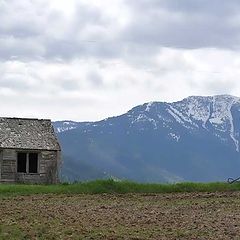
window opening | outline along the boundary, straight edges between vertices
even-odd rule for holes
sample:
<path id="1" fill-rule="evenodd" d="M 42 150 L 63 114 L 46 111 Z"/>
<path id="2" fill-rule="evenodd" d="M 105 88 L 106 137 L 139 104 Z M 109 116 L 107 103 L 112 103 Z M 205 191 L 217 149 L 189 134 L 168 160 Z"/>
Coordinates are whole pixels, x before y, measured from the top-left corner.
<path id="1" fill-rule="evenodd" d="M 34 153 L 18 152 L 17 157 L 17 172 L 20 173 L 38 173 L 38 153 Z"/>
<path id="2" fill-rule="evenodd" d="M 27 154 L 25 153 L 18 153 L 17 160 L 17 172 L 24 173 L 26 173 L 26 168 L 27 158 Z"/>
<path id="3" fill-rule="evenodd" d="M 29 173 L 37 173 L 38 171 L 38 154 L 36 153 L 29 153 Z"/>

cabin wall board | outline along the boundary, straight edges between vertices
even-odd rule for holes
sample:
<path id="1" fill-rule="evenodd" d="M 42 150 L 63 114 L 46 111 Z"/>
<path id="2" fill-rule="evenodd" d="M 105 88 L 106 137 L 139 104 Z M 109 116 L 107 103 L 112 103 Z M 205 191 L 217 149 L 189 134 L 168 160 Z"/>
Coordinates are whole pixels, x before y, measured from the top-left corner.
<path id="1" fill-rule="evenodd" d="M 59 164 L 58 164 L 60 156 L 60 151 L 50 151 L 46 150 L 42 151 L 33 151 L 39 153 L 38 158 L 38 173 L 17 173 L 17 152 L 33 152 L 32 150 L 12 149 L 3 149 L 0 153 L 0 182 L 6 182 L 29 183 L 58 183 L 58 170 Z"/>

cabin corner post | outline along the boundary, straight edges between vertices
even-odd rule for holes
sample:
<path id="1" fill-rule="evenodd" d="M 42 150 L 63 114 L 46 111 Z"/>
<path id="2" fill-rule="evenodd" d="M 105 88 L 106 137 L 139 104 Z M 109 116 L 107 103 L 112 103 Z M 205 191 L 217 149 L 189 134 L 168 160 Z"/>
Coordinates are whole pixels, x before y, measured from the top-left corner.
<path id="1" fill-rule="evenodd" d="M 62 164 L 62 161 L 61 150 L 58 150 L 57 153 L 57 159 L 56 174 L 56 183 L 60 183 L 61 176 L 60 176 Z"/>

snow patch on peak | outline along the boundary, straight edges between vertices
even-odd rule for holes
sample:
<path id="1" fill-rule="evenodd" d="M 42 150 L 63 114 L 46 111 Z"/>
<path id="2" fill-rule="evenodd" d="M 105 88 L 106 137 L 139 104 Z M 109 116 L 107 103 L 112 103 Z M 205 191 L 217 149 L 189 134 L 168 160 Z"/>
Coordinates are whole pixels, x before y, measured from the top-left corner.
<path id="1" fill-rule="evenodd" d="M 212 105 L 213 107 L 213 111 L 210 120 L 211 123 L 222 124 L 226 119 L 230 120 L 232 119 L 231 108 L 234 102 L 234 101 L 232 98 L 230 101 L 226 101 L 226 99 L 220 98 L 218 96 L 214 96 Z"/>
<path id="2" fill-rule="evenodd" d="M 202 101 L 207 102 L 211 101 L 215 98 L 217 100 L 230 101 L 230 102 L 234 100 L 236 102 L 240 102 L 240 98 L 232 95 L 226 94 L 221 94 L 223 95 L 206 96 L 190 96 L 186 98 L 185 98 L 181 101 L 180 102 Z"/>
<path id="3" fill-rule="evenodd" d="M 224 95 L 216 95 L 212 97 L 218 100 L 219 99 L 227 101 L 237 103 L 235 102 L 240 102 L 240 98 L 238 97 L 227 94 L 222 94 Z"/>
<path id="4" fill-rule="evenodd" d="M 209 97 L 206 102 L 205 99 L 203 97 L 199 97 L 195 98 L 193 97 L 188 98 L 191 99 L 185 107 L 185 112 L 188 116 L 188 117 L 198 121 L 201 121 L 202 123 L 202 127 L 206 129 L 206 124 L 211 114 L 211 110 L 209 101 Z"/>
<path id="5" fill-rule="evenodd" d="M 71 125 L 73 123 L 70 121 L 67 121 L 63 122 L 63 125 Z"/>
<path id="6" fill-rule="evenodd" d="M 239 141 L 236 139 L 232 113 L 231 110 L 233 105 L 240 100 L 239 98 L 226 95 L 220 95 L 218 96 L 214 96 L 213 99 L 213 113 L 211 117 L 210 122 L 220 126 L 216 126 L 217 129 L 228 130 L 231 138 L 233 141 L 236 147 L 236 151 L 239 152 Z"/>
<path id="7" fill-rule="evenodd" d="M 138 122 L 143 121 L 147 121 L 147 116 L 144 114 L 139 114 L 132 122 L 132 124 Z"/>
<path id="8" fill-rule="evenodd" d="M 142 114 L 140 114 L 133 120 L 132 120 L 131 124 L 142 122 L 150 122 L 154 127 L 154 129 L 157 129 L 157 125 L 158 125 L 156 120 L 147 116 L 147 115 L 140 113 Z"/>
<path id="9" fill-rule="evenodd" d="M 188 128 L 188 129 L 193 127 L 193 126 L 198 128 L 198 125 L 194 123 L 188 115 L 187 115 L 185 110 L 180 108 L 177 106 L 174 107 L 173 105 L 169 105 L 169 109 L 167 111 L 174 117 L 176 121 L 180 123 L 186 128 Z M 187 126 L 186 124 L 187 122 Z"/>
<path id="10" fill-rule="evenodd" d="M 151 107 L 152 106 L 154 102 L 150 102 L 148 103 L 147 103 L 145 111 L 149 112 Z"/>
<path id="11" fill-rule="evenodd" d="M 183 124 L 184 123 L 180 117 L 176 114 L 174 113 L 176 112 L 172 111 L 172 109 L 167 109 L 168 112 L 178 123 Z"/>
<path id="12" fill-rule="evenodd" d="M 169 133 L 168 135 L 173 139 L 177 141 L 178 143 L 180 139 L 180 136 L 178 134 L 174 133 Z"/>
<path id="13" fill-rule="evenodd" d="M 70 121 L 66 121 L 62 122 L 61 126 L 56 127 L 56 132 L 59 133 L 64 132 L 70 130 L 76 129 L 78 125 L 76 122 Z"/>
<path id="14" fill-rule="evenodd" d="M 210 126 L 217 130 L 218 134 L 214 134 L 218 137 L 221 131 L 222 135 L 229 134 L 228 136 L 231 138 L 236 148 L 236 152 L 240 150 L 238 137 L 237 137 L 236 133 L 232 114 L 231 110 L 233 105 L 237 103 L 238 105 L 240 102 L 240 98 L 234 96 L 228 95 L 215 95 L 217 96 L 205 97 L 197 96 L 193 96 L 186 98 L 182 101 L 177 102 L 170 104 L 171 106 L 169 113 L 173 116 L 177 122 L 187 122 L 193 125 L 197 125 L 201 124 L 203 128 L 209 131 L 211 130 Z"/>

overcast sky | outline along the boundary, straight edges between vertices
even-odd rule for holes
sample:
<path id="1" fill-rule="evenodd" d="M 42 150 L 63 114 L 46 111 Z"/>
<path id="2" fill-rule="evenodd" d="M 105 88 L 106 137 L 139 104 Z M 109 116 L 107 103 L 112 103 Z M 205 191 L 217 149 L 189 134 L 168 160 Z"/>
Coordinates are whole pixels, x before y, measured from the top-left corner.
<path id="1" fill-rule="evenodd" d="M 64 120 L 68 119 L 80 121 L 98 120 L 112 116 L 122 114 L 134 106 L 151 101 L 175 101 L 191 95 L 233 94 L 240 97 L 240 0 L 234 0 L 94 0 L 0 0 L 0 116 L 49 118 L 56 120 Z"/>

